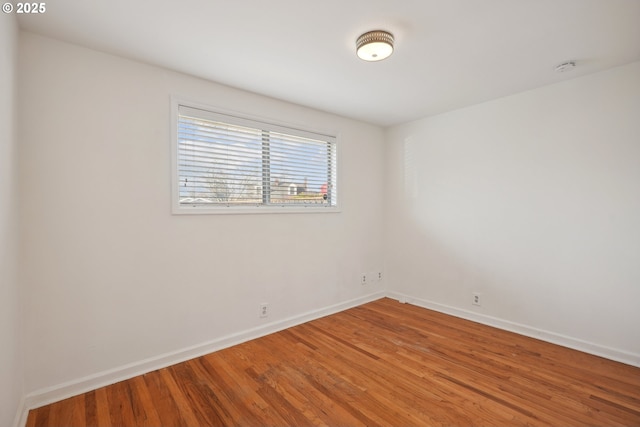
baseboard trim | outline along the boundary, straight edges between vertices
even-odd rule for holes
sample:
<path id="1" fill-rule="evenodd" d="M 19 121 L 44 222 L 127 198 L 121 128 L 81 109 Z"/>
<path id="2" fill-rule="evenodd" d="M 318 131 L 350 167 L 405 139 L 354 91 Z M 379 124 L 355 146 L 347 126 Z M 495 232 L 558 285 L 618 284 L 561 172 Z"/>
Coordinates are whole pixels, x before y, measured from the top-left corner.
<path id="1" fill-rule="evenodd" d="M 579 339 L 494 317 L 481 314 L 450 306 L 414 297 L 404 294 L 396 292 L 387 292 L 386 296 L 403 303 L 407 303 L 457 317 L 515 333 L 559 345 L 630 365 L 636 367 L 640 367 L 640 354 L 631 353 L 621 350 L 600 345 Z"/>
<path id="2" fill-rule="evenodd" d="M 25 427 L 29 410 L 156 370 L 195 358 L 313 320 L 336 313 L 385 297 L 501 329 L 588 353 L 640 368 L 640 355 L 623 351 L 502 319 L 473 312 L 391 291 L 380 291 L 368 295 L 308 312 L 264 325 L 235 333 L 207 342 L 133 363 L 54 386 L 37 390 L 23 397 L 15 417 L 15 427 Z"/>
<path id="3" fill-rule="evenodd" d="M 129 364 L 54 386 L 37 390 L 26 395 L 23 400 L 20 422 L 16 426 L 25 426 L 26 418 L 29 410 L 109 385 L 140 375 L 160 369 L 198 357 L 307 322 L 323 317 L 385 297 L 385 292 L 380 291 L 368 295 L 308 312 L 232 334 L 190 347 Z"/>

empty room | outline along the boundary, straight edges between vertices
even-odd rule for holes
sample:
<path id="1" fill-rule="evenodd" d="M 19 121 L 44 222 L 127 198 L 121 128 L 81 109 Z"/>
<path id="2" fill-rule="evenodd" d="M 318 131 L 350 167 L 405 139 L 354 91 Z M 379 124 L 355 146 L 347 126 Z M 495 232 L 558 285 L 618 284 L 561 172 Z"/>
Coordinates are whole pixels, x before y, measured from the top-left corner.
<path id="1" fill-rule="evenodd" d="M 640 0 L 333 0 L 312 2 L 304 0 L 58 0 L 28 4 L 7 0 L 0 15 L 0 423 L 10 427 L 61 426 L 639 426 L 640 417 Z"/>

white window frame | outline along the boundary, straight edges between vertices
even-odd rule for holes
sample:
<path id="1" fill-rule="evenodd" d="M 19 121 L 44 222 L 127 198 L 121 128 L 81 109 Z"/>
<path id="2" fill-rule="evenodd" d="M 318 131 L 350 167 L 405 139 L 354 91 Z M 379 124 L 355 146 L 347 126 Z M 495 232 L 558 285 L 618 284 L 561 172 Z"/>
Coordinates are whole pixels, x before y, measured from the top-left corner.
<path id="1" fill-rule="evenodd" d="M 188 206 L 180 203 L 178 153 L 178 114 L 181 106 L 202 111 L 204 118 L 208 115 L 212 118 L 226 116 L 232 119 L 230 123 L 252 127 L 260 125 L 271 131 L 286 133 L 293 135 L 318 139 L 320 137 L 329 139 L 334 143 L 335 149 L 334 157 L 336 178 L 335 179 L 337 190 L 340 195 L 340 152 L 337 133 L 306 129 L 293 125 L 253 116 L 174 97 L 171 97 L 171 150 L 172 214 L 262 214 L 285 213 L 333 213 L 341 211 L 338 201 L 341 196 L 338 196 L 335 205 L 294 204 L 290 205 L 275 204 L 263 205 L 265 204 L 243 206 L 219 204 L 208 207 L 200 207 Z"/>

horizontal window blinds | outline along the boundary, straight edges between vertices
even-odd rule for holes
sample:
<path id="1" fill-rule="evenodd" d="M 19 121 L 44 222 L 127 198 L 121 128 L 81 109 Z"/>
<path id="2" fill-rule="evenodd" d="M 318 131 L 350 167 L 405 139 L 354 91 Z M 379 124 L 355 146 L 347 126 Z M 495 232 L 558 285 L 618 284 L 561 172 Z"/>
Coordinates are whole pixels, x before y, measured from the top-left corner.
<path id="1" fill-rule="evenodd" d="M 178 108 L 178 180 L 179 202 L 182 207 L 252 206 L 337 207 L 337 187 L 336 146 L 335 137 L 308 132 L 197 109 L 184 106 Z"/>

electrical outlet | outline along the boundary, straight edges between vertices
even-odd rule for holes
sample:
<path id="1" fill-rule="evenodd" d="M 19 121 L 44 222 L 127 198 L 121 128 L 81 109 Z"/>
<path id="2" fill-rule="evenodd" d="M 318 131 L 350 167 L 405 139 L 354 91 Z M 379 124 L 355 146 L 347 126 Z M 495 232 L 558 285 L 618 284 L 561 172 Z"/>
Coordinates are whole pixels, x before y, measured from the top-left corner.
<path id="1" fill-rule="evenodd" d="M 473 293 L 472 296 L 472 304 L 477 306 L 481 306 L 481 294 L 479 293 Z"/>
<path id="2" fill-rule="evenodd" d="M 383 275 L 383 274 L 380 270 L 377 274 L 377 279 L 378 281 L 382 281 Z"/>
<path id="3" fill-rule="evenodd" d="M 361 275 L 360 281 L 361 285 L 366 285 L 367 283 L 367 275 L 364 273 L 362 274 Z"/>
<path id="4" fill-rule="evenodd" d="M 269 304 L 267 303 L 264 303 L 260 304 L 260 311 L 259 316 L 260 318 L 264 318 L 268 317 L 269 313 Z"/>

